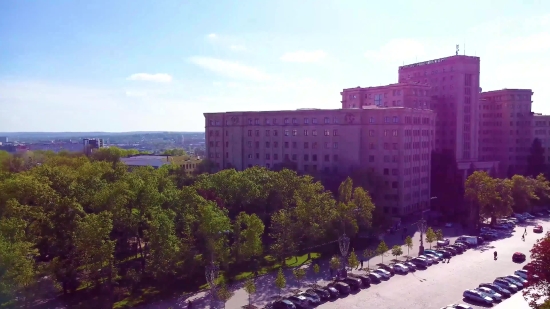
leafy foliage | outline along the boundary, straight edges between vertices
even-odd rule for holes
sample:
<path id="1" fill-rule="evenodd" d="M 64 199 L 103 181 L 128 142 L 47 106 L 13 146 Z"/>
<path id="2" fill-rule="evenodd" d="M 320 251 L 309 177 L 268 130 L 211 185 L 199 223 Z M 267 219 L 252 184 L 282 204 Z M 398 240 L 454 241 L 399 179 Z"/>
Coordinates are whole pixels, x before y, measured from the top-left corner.
<path id="1" fill-rule="evenodd" d="M 531 262 L 528 268 L 527 288 L 523 292 L 523 294 L 526 299 L 530 299 L 530 304 L 531 308 L 539 308 L 537 304 L 539 301 L 550 297 L 550 232 L 547 232 L 545 236 L 537 241 L 537 242 L 530 251 L 531 255 Z"/>
<path id="2" fill-rule="evenodd" d="M 376 252 L 382 259 L 382 264 L 383 262 L 383 258 L 386 253 L 389 249 L 385 242 L 383 241 L 381 241 L 378 246 L 376 250 Z"/>
<path id="3" fill-rule="evenodd" d="M 436 241 L 440 241 L 444 240 L 443 230 L 439 229 L 435 231 Z"/>
<path id="4" fill-rule="evenodd" d="M 437 237 L 436 233 L 434 231 L 431 227 L 428 227 L 425 234 L 426 239 L 424 240 L 430 244 L 430 248 L 431 248 L 431 244 L 435 241 L 436 241 Z"/>
<path id="5" fill-rule="evenodd" d="M 341 262 L 339 257 L 338 256 L 334 256 L 330 259 L 329 263 L 329 267 L 333 270 L 338 270 L 341 266 Z"/>
<path id="6" fill-rule="evenodd" d="M 351 269 L 354 269 L 358 267 L 360 263 L 359 262 L 358 258 L 354 250 L 353 249 L 348 258 L 348 264 Z"/>
<path id="7" fill-rule="evenodd" d="M 282 268 L 280 268 L 275 279 L 275 286 L 278 288 L 280 296 L 282 289 L 286 287 L 286 279 L 283 272 Z"/>
<path id="8" fill-rule="evenodd" d="M 392 248 L 392 254 L 397 260 L 397 256 L 398 257 L 402 255 L 403 255 L 403 251 L 401 247 L 402 246 L 396 245 L 395 244 Z"/>
<path id="9" fill-rule="evenodd" d="M 413 241 L 411 236 L 409 234 L 405 239 L 404 245 L 405 244 L 406 246 L 408 251 L 407 254 L 408 256 L 410 253 L 410 249 L 414 248 L 413 247 Z"/>
<path id="10" fill-rule="evenodd" d="M 306 271 L 304 268 L 300 267 L 293 269 L 293 274 L 296 279 L 297 280 L 300 285 L 303 279 L 304 279 L 306 275 Z"/>
<path id="11" fill-rule="evenodd" d="M 244 288 L 248 296 L 249 305 L 251 305 L 251 298 L 252 294 L 256 293 L 257 289 L 254 279 L 250 278 L 245 281 Z"/>

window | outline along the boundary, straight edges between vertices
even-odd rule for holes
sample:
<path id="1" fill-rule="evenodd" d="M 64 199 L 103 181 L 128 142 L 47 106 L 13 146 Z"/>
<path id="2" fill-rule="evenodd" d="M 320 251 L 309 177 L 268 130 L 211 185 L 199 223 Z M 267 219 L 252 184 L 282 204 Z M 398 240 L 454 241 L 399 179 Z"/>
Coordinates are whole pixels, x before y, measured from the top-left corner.
<path id="1" fill-rule="evenodd" d="M 389 143 L 385 143 L 383 144 L 384 150 L 389 150 L 390 148 Z"/>
<path id="2" fill-rule="evenodd" d="M 303 156 L 303 160 L 306 161 L 310 160 L 309 159 L 309 155 L 308 154 L 304 154 Z"/>
<path id="3" fill-rule="evenodd" d="M 317 130 L 312 130 L 312 136 L 317 136 Z"/>
<path id="4" fill-rule="evenodd" d="M 277 130 L 273 130 L 273 136 L 278 136 L 278 131 Z"/>
<path id="5" fill-rule="evenodd" d="M 273 154 L 273 158 L 274 160 L 278 160 L 278 154 Z"/>
<path id="6" fill-rule="evenodd" d="M 329 130 L 324 130 L 324 136 L 330 136 L 330 134 Z"/>
<path id="7" fill-rule="evenodd" d="M 369 162 L 371 162 L 371 163 L 375 161 L 375 157 L 372 155 L 370 155 L 369 158 Z"/>
<path id="8" fill-rule="evenodd" d="M 289 147 L 289 142 L 284 142 L 284 148 L 288 149 Z"/>
<path id="9" fill-rule="evenodd" d="M 253 124 L 253 122 L 252 118 L 248 118 L 248 124 L 251 125 Z"/>
<path id="10" fill-rule="evenodd" d="M 324 117 L 324 122 L 325 124 L 329 124 L 330 122 L 330 121 L 329 117 Z"/>
<path id="11" fill-rule="evenodd" d="M 338 142 L 334 142 L 333 144 L 333 148 L 336 149 L 338 149 Z"/>
<path id="12" fill-rule="evenodd" d="M 289 130 L 285 130 L 284 132 L 284 136 L 289 136 L 290 131 Z"/>
<path id="13" fill-rule="evenodd" d="M 398 188 L 398 182 L 397 181 L 393 181 L 392 184 L 392 188 L 394 188 L 394 189 Z"/>
<path id="14" fill-rule="evenodd" d="M 292 148 L 295 149 L 297 148 L 297 142 L 292 142 Z"/>
<path id="15" fill-rule="evenodd" d="M 384 168 L 383 171 L 383 175 L 389 175 L 389 169 L 388 168 Z"/>
<path id="16" fill-rule="evenodd" d="M 278 148 L 278 142 L 274 142 L 273 145 L 274 148 Z"/>
<path id="17" fill-rule="evenodd" d="M 389 155 L 385 155 L 383 158 L 384 162 L 389 163 L 390 161 L 390 156 Z"/>
<path id="18" fill-rule="evenodd" d="M 325 156 L 324 154 L 324 160 L 325 162 L 329 162 L 330 160 L 330 155 L 326 154 Z"/>
<path id="19" fill-rule="evenodd" d="M 318 122 L 317 123 L 317 118 L 312 118 L 312 122 L 313 124 L 317 124 Z"/>
<path id="20" fill-rule="evenodd" d="M 337 117 L 334 117 L 333 119 L 333 123 L 336 124 L 340 123 L 339 122 Z"/>
<path id="21" fill-rule="evenodd" d="M 392 169 L 392 174 L 393 176 L 397 176 L 398 174 L 398 169 Z"/>
<path id="22" fill-rule="evenodd" d="M 278 124 L 277 118 L 273 118 L 273 123 L 274 125 Z"/>
<path id="23" fill-rule="evenodd" d="M 255 130 L 255 136 L 258 137 L 260 136 L 260 131 L 259 130 Z"/>
<path id="24" fill-rule="evenodd" d="M 298 122 L 296 118 L 292 118 L 292 123 L 296 125 L 297 123 L 298 125 Z"/>
<path id="25" fill-rule="evenodd" d="M 389 130 L 384 130 L 384 136 L 388 136 L 389 134 Z"/>
<path id="26" fill-rule="evenodd" d="M 266 148 L 270 148 L 270 142 L 265 142 L 265 146 Z"/>
<path id="27" fill-rule="evenodd" d="M 225 145 L 225 147 L 229 147 L 229 144 L 226 140 Z"/>
<path id="28" fill-rule="evenodd" d="M 255 118 L 254 121 L 255 125 L 259 125 L 260 123 L 260 122 L 259 118 Z"/>
<path id="29" fill-rule="evenodd" d="M 259 143 L 257 140 L 255 143 L 255 148 L 259 148 Z"/>
<path id="30" fill-rule="evenodd" d="M 259 153 L 255 153 L 255 159 L 259 159 L 260 157 Z"/>
<path id="31" fill-rule="evenodd" d="M 372 136 L 370 137 L 375 136 L 375 131 L 373 130 L 369 130 L 369 136 Z"/>
<path id="32" fill-rule="evenodd" d="M 380 94 L 378 94 L 374 96 L 374 102 L 376 106 L 382 106 L 382 95 Z"/>
<path id="33" fill-rule="evenodd" d="M 266 168 L 270 169 L 268 168 L 270 168 L 270 164 L 268 162 L 266 165 Z"/>
<path id="34" fill-rule="evenodd" d="M 399 120 L 397 116 L 394 116 L 393 119 L 393 123 L 398 123 L 398 119 Z"/>
<path id="35" fill-rule="evenodd" d="M 268 118 L 265 119 L 265 124 L 268 125 L 272 124 L 271 123 L 270 119 Z"/>
<path id="36" fill-rule="evenodd" d="M 248 159 L 252 159 L 252 154 L 248 154 Z"/>
<path id="37" fill-rule="evenodd" d="M 270 158 L 270 154 L 265 154 L 265 159 L 269 160 Z"/>
<path id="38" fill-rule="evenodd" d="M 266 130 L 265 132 L 265 136 L 270 136 L 270 130 Z"/>
<path id="39" fill-rule="evenodd" d="M 326 149 L 330 149 L 330 143 L 329 142 L 325 142 L 325 147 Z"/>
<path id="40" fill-rule="evenodd" d="M 398 135 L 398 130 L 393 130 L 392 132 L 392 136 L 397 137 Z"/>
<path id="41" fill-rule="evenodd" d="M 370 117 L 369 119 L 369 123 L 374 123 L 375 122 L 375 118 L 374 117 Z"/>
<path id="42" fill-rule="evenodd" d="M 292 134 L 293 136 L 297 136 L 297 130 L 292 130 Z"/>
<path id="43" fill-rule="evenodd" d="M 284 118 L 284 122 L 285 126 L 287 124 L 289 124 L 289 119 L 288 118 Z"/>
<path id="44" fill-rule="evenodd" d="M 317 149 L 317 142 L 313 142 L 312 145 L 312 149 Z"/>
<path id="45" fill-rule="evenodd" d="M 334 162 L 338 162 L 338 155 L 336 154 L 334 155 L 333 156 L 333 160 Z"/>
<path id="46" fill-rule="evenodd" d="M 304 130 L 304 136 L 308 136 L 308 130 Z"/>
<path id="47" fill-rule="evenodd" d="M 333 136 L 338 136 L 338 131 L 339 130 L 335 129 L 333 131 Z"/>
<path id="48" fill-rule="evenodd" d="M 398 144 L 397 143 L 393 143 L 392 147 L 393 145 L 393 150 L 398 150 Z"/>
<path id="49" fill-rule="evenodd" d="M 317 160 L 317 156 L 318 155 L 314 154 L 312 156 L 312 161 L 316 162 Z"/>
<path id="50" fill-rule="evenodd" d="M 389 123 L 390 121 L 390 117 L 386 116 L 385 118 L 384 116 L 384 121 L 385 123 Z"/>
<path id="51" fill-rule="evenodd" d="M 248 140 L 247 145 L 250 149 L 252 147 L 252 143 L 253 142 L 249 141 Z"/>
<path id="52" fill-rule="evenodd" d="M 309 118 L 304 118 L 304 124 L 309 124 Z"/>
<path id="53" fill-rule="evenodd" d="M 369 145 L 369 149 L 374 150 L 376 148 L 374 143 L 370 143 Z"/>
<path id="54" fill-rule="evenodd" d="M 309 143 L 308 142 L 304 142 L 304 149 L 308 149 L 309 147 Z"/>

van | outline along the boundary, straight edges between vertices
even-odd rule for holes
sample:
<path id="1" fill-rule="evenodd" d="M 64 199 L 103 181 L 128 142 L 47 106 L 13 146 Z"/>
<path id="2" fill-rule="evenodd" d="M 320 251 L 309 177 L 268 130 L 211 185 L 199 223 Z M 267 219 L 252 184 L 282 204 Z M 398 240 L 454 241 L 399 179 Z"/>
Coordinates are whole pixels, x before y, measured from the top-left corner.
<path id="1" fill-rule="evenodd" d="M 461 236 L 456 239 L 455 243 L 457 242 L 466 243 L 468 246 L 473 247 L 478 245 L 479 244 L 479 240 L 478 237 L 474 236 Z"/>

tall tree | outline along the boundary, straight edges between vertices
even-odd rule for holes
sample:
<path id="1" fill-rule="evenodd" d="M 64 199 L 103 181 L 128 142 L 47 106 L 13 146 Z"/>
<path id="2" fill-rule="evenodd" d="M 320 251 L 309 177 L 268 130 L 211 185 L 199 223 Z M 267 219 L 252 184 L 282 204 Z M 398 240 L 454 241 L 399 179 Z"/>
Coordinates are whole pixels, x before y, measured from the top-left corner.
<path id="1" fill-rule="evenodd" d="M 521 175 L 515 175 L 511 178 L 512 190 L 513 207 L 516 212 L 521 213 L 531 211 L 532 201 L 539 199 L 535 193 L 535 180 L 529 177 L 525 177 Z"/>
<path id="2" fill-rule="evenodd" d="M 513 204 L 512 193 L 512 182 L 508 179 L 495 179 L 489 176 L 486 172 L 481 171 L 477 171 L 468 177 L 466 184 L 466 190 L 465 194 L 467 199 L 471 202 L 474 207 L 479 207 L 480 211 L 479 211 L 481 218 L 490 218 L 492 223 L 495 223 L 497 218 L 503 217 L 512 213 L 511 205 Z M 476 218 L 476 223 L 479 222 L 480 218 Z"/>
<path id="3" fill-rule="evenodd" d="M 531 308 L 539 308 L 537 302 L 546 298 L 550 298 L 550 234 L 548 231 L 546 236 L 536 241 L 537 242 L 530 251 L 531 255 L 531 262 L 528 267 L 527 287 L 523 292 L 524 297 L 529 298 Z"/>
<path id="4" fill-rule="evenodd" d="M 538 176 L 539 174 L 547 172 L 547 167 L 545 164 L 545 151 L 543 147 L 540 139 L 535 138 L 532 143 L 529 152 L 527 164 L 526 175 L 534 178 Z"/>
<path id="5" fill-rule="evenodd" d="M 275 213 L 271 218 L 271 229 L 269 236 L 274 240 L 270 248 L 273 255 L 277 257 L 283 264 L 286 262 L 286 258 L 290 256 L 296 252 L 298 244 L 297 243 L 297 239 L 295 231 L 295 222 L 291 210 L 282 209 Z"/>
<path id="6" fill-rule="evenodd" d="M 236 219 L 234 225 L 234 233 L 235 241 L 233 245 L 233 249 L 236 262 L 243 260 L 249 260 L 254 257 L 261 256 L 263 249 L 262 237 L 264 232 L 264 224 L 256 214 L 249 215 L 243 212 L 241 212 Z"/>

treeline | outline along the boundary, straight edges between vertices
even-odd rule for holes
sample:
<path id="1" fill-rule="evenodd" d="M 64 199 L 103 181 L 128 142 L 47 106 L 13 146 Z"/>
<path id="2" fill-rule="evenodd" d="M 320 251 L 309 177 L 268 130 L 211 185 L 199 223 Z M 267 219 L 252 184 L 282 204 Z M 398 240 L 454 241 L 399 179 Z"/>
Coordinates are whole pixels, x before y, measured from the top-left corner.
<path id="1" fill-rule="evenodd" d="M 68 295 L 85 291 L 97 295 L 102 302 L 111 304 L 131 294 L 139 294 L 142 289 L 153 287 L 160 290 L 175 285 L 188 286 L 204 284 L 204 268 L 212 261 L 218 264 L 228 280 L 241 272 L 256 272 L 270 259 L 284 263 L 285 259 L 299 253 L 307 253 L 305 249 L 337 239 L 343 232 L 353 237 L 358 231 L 372 228 L 373 216 L 381 216 L 367 191 L 354 185 L 350 177 L 341 183 L 335 194 L 310 176 L 297 174 L 292 170 L 271 171 L 264 168 L 251 168 L 241 172 L 226 170 L 213 174 L 188 175 L 178 166 L 166 166 L 156 170 L 144 167 L 129 171 L 118 159 L 126 154 L 123 150 L 110 148 L 89 157 L 67 153 L 30 153 L 16 157 L 0 152 L 0 304 L 8 305 L 41 297 L 42 285 L 53 283 L 60 293 Z"/>
<path id="2" fill-rule="evenodd" d="M 536 178 L 519 175 L 515 175 L 510 178 L 493 178 L 488 173 L 481 171 L 476 171 L 467 178 L 465 185 L 465 198 L 472 203 L 472 210 L 477 211 L 480 219 L 490 219 L 492 223 L 499 218 L 510 215 L 514 212 L 521 213 L 533 211 L 535 206 L 547 206 L 550 201 L 550 183 L 541 173 Z"/>

